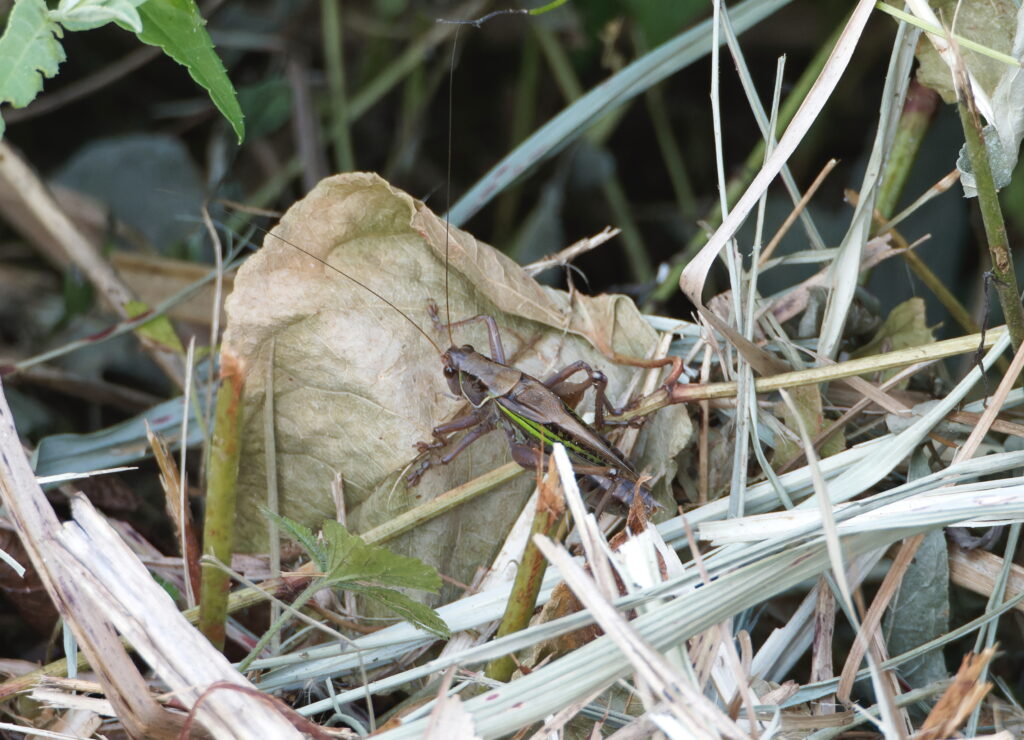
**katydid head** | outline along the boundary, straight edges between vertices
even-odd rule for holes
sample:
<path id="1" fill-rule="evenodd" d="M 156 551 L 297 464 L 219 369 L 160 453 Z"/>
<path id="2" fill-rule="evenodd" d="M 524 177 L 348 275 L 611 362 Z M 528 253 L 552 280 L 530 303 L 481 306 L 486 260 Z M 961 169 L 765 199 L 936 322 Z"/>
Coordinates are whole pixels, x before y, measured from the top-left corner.
<path id="1" fill-rule="evenodd" d="M 442 356 L 444 375 L 452 392 L 467 399 L 473 407 L 479 407 L 489 399 L 507 394 L 523 376 L 522 372 L 510 366 L 496 362 L 478 352 L 470 345 L 464 345 L 460 347 L 451 346 Z"/>
<path id="2" fill-rule="evenodd" d="M 480 379 L 464 369 L 468 364 L 467 359 L 473 355 L 477 354 L 472 346 L 465 345 L 461 347 L 451 346 L 442 356 L 443 372 L 451 392 L 457 396 L 466 398 L 474 407 L 478 407 L 484 403 L 489 396 L 487 387 Z"/>

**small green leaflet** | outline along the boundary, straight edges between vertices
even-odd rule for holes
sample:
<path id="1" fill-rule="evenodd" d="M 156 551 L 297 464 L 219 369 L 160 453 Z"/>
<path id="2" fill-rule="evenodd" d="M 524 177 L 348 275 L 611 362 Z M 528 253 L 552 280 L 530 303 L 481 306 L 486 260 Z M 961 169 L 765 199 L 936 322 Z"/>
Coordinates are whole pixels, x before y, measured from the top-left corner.
<path id="1" fill-rule="evenodd" d="M 324 576 L 314 584 L 317 590 L 324 588 L 339 588 L 361 594 L 380 603 L 408 621 L 443 638 L 451 636 L 448 627 L 435 611 L 400 592 L 396 588 L 409 588 L 437 593 L 441 585 L 441 580 L 435 568 L 417 559 L 396 554 L 383 547 L 368 545 L 338 522 L 331 520 L 324 521 L 321 540 L 307 527 L 286 517 L 264 512 L 294 538 L 323 572 Z"/>
<path id="2" fill-rule="evenodd" d="M 154 315 L 153 319 L 136 328 L 137 335 L 156 343 L 163 348 L 177 353 L 182 357 L 186 352 L 169 319 L 162 315 Z M 150 307 L 141 301 L 131 300 L 126 303 L 124 307 L 129 318 L 136 318 L 150 311 Z"/>

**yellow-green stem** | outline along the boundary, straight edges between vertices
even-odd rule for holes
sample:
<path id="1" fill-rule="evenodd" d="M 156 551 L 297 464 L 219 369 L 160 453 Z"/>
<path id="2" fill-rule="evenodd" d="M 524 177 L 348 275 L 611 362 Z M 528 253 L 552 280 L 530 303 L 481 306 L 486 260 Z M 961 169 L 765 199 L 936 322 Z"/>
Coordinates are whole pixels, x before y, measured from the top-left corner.
<path id="1" fill-rule="evenodd" d="M 203 554 L 212 556 L 223 563 L 231 563 L 236 507 L 237 479 L 241 442 L 240 434 L 241 412 L 240 400 L 244 381 L 244 370 L 231 355 L 221 354 L 221 386 L 217 398 L 214 432 L 211 447 L 204 523 Z M 230 583 L 228 574 L 219 568 L 204 566 L 201 573 L 199 628 L 216 647 L 223 649 Z"/>
<path id="2" fill-rule="evenodd" d="M 528 625 L 536 606 L 537 599 L 545 573 L 547 561 L 534 543 L 534 535 L 539 533 L 551 537 L 558 529 L 564 518 L 564 512 L 557 512 L 543 502 L 546 497 L 542 494 L 538 499 L 537 509 L 530 533 L 516 575 L 503 618 L 496 635 L 500 637 L 522 630 Z M 506 655 L 491 661 L 484 674 L 493 680 L 505 682 L 510 680 L 517 666 L 511 655 Z"/>

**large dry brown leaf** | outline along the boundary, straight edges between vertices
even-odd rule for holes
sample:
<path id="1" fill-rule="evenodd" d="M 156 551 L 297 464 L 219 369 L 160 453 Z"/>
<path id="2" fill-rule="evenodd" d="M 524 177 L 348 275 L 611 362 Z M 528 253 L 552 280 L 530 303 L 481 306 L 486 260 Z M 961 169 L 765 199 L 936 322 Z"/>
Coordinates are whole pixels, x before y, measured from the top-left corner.
<path id="1" fill-rule="evenodd" d="M 418 487 L 406 488 L 402 474 L 416 456 L 415 443 L 430 439 L 432 427 L 465 411 L 465 404 L 450 397 L 437 351 L 409 321 L 364 289 L 290 245 L 296 245 L 338 267 L 397 305 L 442 348 L 449 344 L 448 336 L 432 329 L 426 306 L 431 298 L 444 308 L 446 241 L 450 263 L 448 287 L 452 320 L 488 313 L 498 321 L 510 363 L 540 378 L 579 358 L 607 372 L 614 399 L 635 369 L 615 366 L 595 348 L 643 357 L 657 339 L 631 302 L 618 295 L 570 301 L 565 293 L 541 287 L 508 258 L 459 229 L 450 229 L 424 205 L 372 174 L 359 173 L 329 177 L 289 210 L 258 252 L 240 269 L 226 307 L 228 323 L 223 345 L 247 367 L 238 526 L 242 551 L 266 547 L 267 522 L 258 509 L 266 502 L 263 418 L 268 369 L 273 345 L 275 433 L 281 512 L 314 528 L 335 514 L 329 485 L 337 471 L 343 476 L 348 524 L 359 533 L 509 460 L 508 448 L 500 432 L 489 434 L 446 467 L 429 470 Z M 389 547 L 424 559 L 455 578 L 466 579 L 491 558 L 522 503 L 534 476 L 526 476 L 420 527 Z M 685 408 L 663 410 L 641 438 L 650 454 L 639 464 L 656 473 L 673 473 L 671 458 L 689 439 L 690 427 Z M 475 325 L 455 330 L 455 344 L 469 343 L 488 353 L 486 332 Z"/>

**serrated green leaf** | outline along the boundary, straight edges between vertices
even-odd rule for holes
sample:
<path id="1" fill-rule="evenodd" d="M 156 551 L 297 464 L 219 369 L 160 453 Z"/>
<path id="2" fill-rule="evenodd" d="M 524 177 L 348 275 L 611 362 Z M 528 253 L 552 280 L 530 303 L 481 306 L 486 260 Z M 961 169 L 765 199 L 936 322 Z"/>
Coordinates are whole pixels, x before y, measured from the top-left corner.
<path id="1" fill-rule="evenodd" d="M 282 516 L 264 507 L 261 509 L 265 515 L 276 523 L 281 529 L 289 534 L 303 549 L 306 553 L 323 571 L 327 572 L 327 553 L 311 529 L 300 523 L 287 517 Z"/>
<path id="2" fill-rule="evenodd" d="M 136 8 L 146 0 L 83 0 L 79 2 L 75 0 L 62 0 L 56 10 L 50 12 L 51 20 L 58 22 L 66 29 L 72 31 L 81 31 L 90 30 L 114 22 L 127 27 L 136 33 L 142 32 L 142 21 Z"/>
<path id="3" fill-rule="evenodd" d="M 348 532 L 341 523 L 327 519 L 324 523 L 323 534 L 329 554 L 326 571 L 330 580 L 339 582 L 370 581 L 377 585 L 409 588 L 435 592 L 441 587 L 441 581 L 436 569 L 415 558 L 400 555 L 392 552 L 383 547 L 367 545 L 361 538 Z"/>
<path id="4" fill-rule="evenodd" d="M 362 594 L 379 603 L 402 618 L 432 633 L 444 638 L 451 636 L 448 627 L 435 611 L 393 588 L 402 587 L 436 592 L 442 583 L 436 569 L 416 559 L 392 553 L 384 547 L 368 545 L 359 537 L 350 533 L 341 523 L 331 520 L 324 520 L 321 544 L 308 527 L 263 508 L 264 513 L 297 540 L 310 557 L 319 565 L 326 575 L 311 588 L 310 595 L 321 588 L 337 588 Z"/>
<path id="5" fill-rule="evenodd" d="M 59 39 L 62 35 L 61 27 L 49 18 L 47 7 L 42 0 L 18 0 L 10 13 L 6 30 L 0 40 L 0 102 L 9 102 L 15 107 L 23 107 L 33 100 L 42 89 L 44 76 L 48 78 L 53 77 L 66 57 Z M 0 120 L 0 135 L 3 135 L 3 124 Z"/>
<path id="6" fill-rule="evenodd" d="M 358 584 L 353 584 L 347 588 L 379 603 L 404 619 L 444 639 L 450 638 L 450 630 L 444 620 L 431 608 L 410 598 L 401 592 L 389 589 L 365 586 Z"/>
<path id="7" fill-rule="evenodd" d="M 192 78 L 207 91 L 214 104 L 231 125 L 240 143 L 244 138 L 244 119 L 234 88 L 205 28 L 205 22 L 193 0 L 160 0 L 160 2 L 147 2 L 139 8 L 143 28 L 137 37 L 144 43 L 160 47 L 170 57 L 187 68 Z"/>

